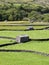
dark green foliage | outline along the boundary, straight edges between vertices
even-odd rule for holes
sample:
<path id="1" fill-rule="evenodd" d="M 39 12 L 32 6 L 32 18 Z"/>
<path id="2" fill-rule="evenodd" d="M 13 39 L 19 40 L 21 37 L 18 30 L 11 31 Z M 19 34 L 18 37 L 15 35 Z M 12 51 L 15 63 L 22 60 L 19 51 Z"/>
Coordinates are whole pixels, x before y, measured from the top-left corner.
<path id="1" fill-rule="evenodd" d="M 45 22 L 49 22 L 49 13 L 45 14 L 43 16 L 43 21 Z"/>
<path id="2" fill-rule="evenodd" d="M 9 3 L 11 4 L 6 4 L 0 5 L 0 21 L 9 20 L 9 21 L 13 21 L 26 20 L 32 20 L 33 22 L 36 21 L 45 21 L 49 22 L 49 6 L 45 6 L 37 4 L 19 4 Z"/>
<path id="3" fill-rule="evenodd" d="M 36 21 L 40 21 L 42 17 L 41 14 L 41 13 L 34 11 L 33 11 L 28 15 L 30 16 L 28 16 L 31 21 L 32 19 L 32 22 Z"/>

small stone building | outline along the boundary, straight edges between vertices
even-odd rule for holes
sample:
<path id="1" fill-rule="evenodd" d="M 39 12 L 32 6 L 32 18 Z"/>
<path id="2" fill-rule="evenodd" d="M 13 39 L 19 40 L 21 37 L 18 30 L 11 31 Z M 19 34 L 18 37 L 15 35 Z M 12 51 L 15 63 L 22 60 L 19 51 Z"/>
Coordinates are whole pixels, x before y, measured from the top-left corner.
<path id="1" fill-rule="evenodd" d="M 20 43 L 29 41 L 29 36 L 27 35 L 21 35 L 16 37 L 16 42 Z"/>
<path id="2" fill-rule="evenodd" d="M 31 26 L 27 27 L 27 30 L 33 30 L 35 29 Z"/>

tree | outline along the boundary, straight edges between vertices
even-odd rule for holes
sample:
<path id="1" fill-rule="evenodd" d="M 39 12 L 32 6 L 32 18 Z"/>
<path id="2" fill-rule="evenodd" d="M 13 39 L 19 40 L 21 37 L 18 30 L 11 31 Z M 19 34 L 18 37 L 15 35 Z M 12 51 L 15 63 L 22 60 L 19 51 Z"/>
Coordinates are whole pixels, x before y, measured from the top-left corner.
<path id="1" fill-rule="evenodd" d="M 13 21 L 13 16 L 11 14 L 8 18 L 9 21 Z"/>
<path id="2" fill-rule="evenodd" d="M 49 13 L 49 7 L 43 7 L 41 10 L 41 12 L 42 14 L 47 13 Z"/>
<path id="3" fill-rule="evenodd" d="M 32 6 L 28 4 L 23 4 L 21 9 L 22 9 L 27 12 L 31 12 L 32 10 Z"/>
<path id="4" fill-rule="evenodd" d="M 43 21 L 45 22 L 49 22 L 49 14 L 47 13 L 48 14 L 43 14 Z"/>
<path id="5" fill-rule="evenodd" d="M 29 18 L 32 22 L 37 21 L 41 21 L 41 17 L 42 19 L 41 13 L 34 11 L 32 11 L 28 16 Z"/>

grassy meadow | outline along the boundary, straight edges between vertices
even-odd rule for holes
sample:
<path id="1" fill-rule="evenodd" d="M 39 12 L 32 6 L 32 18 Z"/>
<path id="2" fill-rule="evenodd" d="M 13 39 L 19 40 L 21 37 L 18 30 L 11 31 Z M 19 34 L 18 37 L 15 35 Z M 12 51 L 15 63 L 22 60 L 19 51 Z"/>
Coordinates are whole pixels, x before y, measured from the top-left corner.
<path id="1" fill-rule="evenodd" d="M 29 53 L 29 52 L 0 52 L 0 65 L 49 65 L 49 56 L 43 56 L 44 55 L 34 54 L 34 53 Z M 0 49 L 6 49 L 6 50 L 33 50 L 33 51 L 39 51 L 39 52 L 49 53 L 49 41 L 34 41 L 32 40 L 32 41 L 26 42 L 27 43 L 13 44 L 13 45 L 9 45 L 9 46 L 2 46 L 2 47 L 0 47 Z M 30 39 L 41 39 L 41 38 L 49 38 L 49 30 L 32 30 L 32 31 L 7 31 L 7 27 L 8 29 L 20 29 L 21 28 L 21 29 L 27 28 L 28 27 L 20 26 L 20 27 L 19 26 L 13 26 L 13 27 L 10 26 L 8 27 L 8 26 L 5 26 L 6 31 L 0 31 L 0 36 L 13 37 L 13 38 L 16 38 L 16 36 L 18 36 L 18 35 L 26 34 L 29 35 Z M 5 44 L 6 43 L 7 44 L 7 43 L 12 43 L 15 42 L 15 40 L 11 40 L 11 39 L 3 39 L 3 38 L 0 38 L 0 46 L 1 44 Z M 3 24 L 4 24 L 4 25 L 7 24 L 6 22 L 5 24 L 3 23 L 2 24 L 0 23 L 0 25 L 2 25 L 2 26 L 0 26 L 0 29 L 3 29 L 4 27 L 3 27 Z M 35 26 L 36 28 L 43 28 L 44 26 Z M 13 27 L 15 27 L 13 28 Z M 13 23 L 12 23 L 13 24 Z M 46 26 L 45 26 L 46 27 Z M 24 28 L 23 27 L 24 27 Z"/>
<path id="2" fill-rule="evenodd" d="M 32 50 L 44 52 L 49 53 L 49 41 L 28 41 L 30 42 L 18 44 L 9 46 L 1 47 L 1 49 L 5 49 L 3 48 L 8 49 L 17 49 L 28 50 Z M 45 30 L 39 30 L 41 31 L 37 30 L 39 31 L 34 30 L 36 31 L 0 31 L 0 35 L 1 33 L 0 37 L 2 35 L 3 36 L 7 36 L 11 37 L 16 38 L 16 36 L 23 34 L 25 34 L 30 35 L 28 36 L 32 39 L 37 39 L 41 38 L 39 39 L 44 38 L 49 38 L 49 33 L 48 35 L 49 31 Z"/>
<path id="3" fill-rule="evenodd" d="M 11 52 L 8 53 L 4 52 L 6 53 L 2 52 L 0 54 L 0 65 L 49 65 L 49 57 L 37 55 L 38 54 L 26 53 L 20 53 L 22 52 L 18 53 L 9 53 Z"/>
<path id="4" fill-rule="evenodd" d="M 29 21 L 14 21 L 14 22 L 13 21 L 4 21 L 4 22 L 0 22 L 0 30 L 26 30 L 29 26 L 23 26 L 24 23 L 25 25 L 32 25 L 32 26 L 34 29 L 41 29 L 41 28 L 49 27 L 49 26 L 47 26 L 49 24 L 48 22 L 47 23 L 45 22 L 44 24 L 42 21 L 41 23 L 37 22 L 36 23 L 33 22 L 33 23 L 30 23 Z M 22 26 L 18 24 L 22 24 Z M 36 26 L 39 25 L 39 26 Z M 42 24 L 40 25 L 40 24 Z M 43 25 L 41 26 L 41 25 Z M 34 26 L 35 25 L 35 26 Z M 43 26 L 44 25 L 44 26 Z"/>

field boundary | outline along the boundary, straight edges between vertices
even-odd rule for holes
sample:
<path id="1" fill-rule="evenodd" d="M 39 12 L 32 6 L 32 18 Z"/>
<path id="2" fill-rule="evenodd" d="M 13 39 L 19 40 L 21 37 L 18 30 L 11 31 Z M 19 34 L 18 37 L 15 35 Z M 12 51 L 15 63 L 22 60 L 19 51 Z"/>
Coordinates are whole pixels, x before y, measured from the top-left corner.
<path id="1" fill-rule="evenodd" d="M 34 39 L 33 37 L 33 39 L 29 39 L 29 41 L 48 41 L 49 39 L 49 38 L 38 38 L 40 39 L 36 38 Z M 7 39 L 17 40 L 16 39 L 16 38 L 4 36 L 0 36 L 0 38 Z"/>
<path id="2" fill-rule="evenodd" d="M 9 45 L 21 44 L 21 43 L 14 42 L 12 43 L 13 42 L 9 43 L 0 44 L 0 47 L 11 46 Z M 34 41 L 49 41 L 49 37 L 48 39 L 29 39 L 29 41 L 27 42 Z M 12 39 L 15 40 L 15 39 L 16 38 Z M 9 39 L 9 38 L 8 37 L 8 39 Z M 25 42 L 24 43 L 25 45 Z"/>
<path id="3" fill-rule="evenodd" d="M 5 24 L 7 25 L 3 24 L 1 25 L 0 23 L 0 26 L 49 26 L 49 24 Z"/>
<path id="4" fill-rule="evenodd" d="M 14 42 L 12 43 L 10 43 L 0 44 L 0 47 L 9 46 L 14 45 L 19 43 Z"/>
<path id="5" fill-rule="evenodd" d="M 0 31 L 32 31 L 32 28 L 31 30 L 29 29 L 23 29 L 25 30 L 19 29 L 0 29 Z M 48 27 L 37 29 L 34 28 L 33 30 L 49 30 L 49 25 Z"/>
<path id="6" fill-rule="evenodd" d="M 45 56 L 49 56 L 49 53 L 42 52 L 30 50 L 17 50 L 5 49 L 0 49 L 0 52 L 25 52 L 37 54 Z"/>
<path id="7" fill-rule="evenodd" d="M 42 52 L 30 50 L 17 50 L 5 49 L 0 49 L 0 52 L 24 52 L 33 53 L 45 56 L 49 56 L 49 53 Z M 1 44 L 0 47 L 8 46 L 18 44 L 20 43 L 15 42 L 11 43 L 13 42 L 9 43 Z M 31 39 L 28 41 L 49 41 L 49 38 L 45 39 Z M 0 36 L 0 38 L 12 39 L 15 40 L 17 38 L 3 36 Z"/>
<path id="8" fill-rule="evenodd" d="M 4 36 L 0 36 L 0 38 L 11 39 L 15 40 L 16 38 Z"/>

